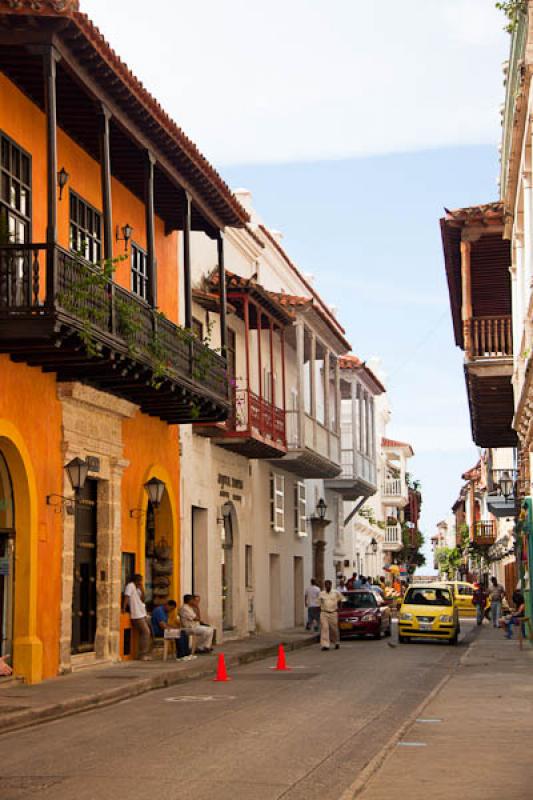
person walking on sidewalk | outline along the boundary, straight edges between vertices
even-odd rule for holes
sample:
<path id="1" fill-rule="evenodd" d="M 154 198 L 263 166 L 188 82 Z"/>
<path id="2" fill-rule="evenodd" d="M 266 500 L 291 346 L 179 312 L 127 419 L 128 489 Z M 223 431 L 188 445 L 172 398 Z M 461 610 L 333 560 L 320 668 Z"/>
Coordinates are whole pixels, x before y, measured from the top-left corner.
<path id="1" fill-rule="evenodd" d="M 335 649 L 339 649 L 339 631 L 337 611 L 343 599 L 341 593 L 336 590 L 332 590 L 332 582 L 329 580 L 325 580 L 325 589 L 319 593 L 320 613 L 320 628 L 321 634 L 320 639 L 321 649 L 325 651 L 330 649 L 330 645 L 334 645 Z"/>
<path id="2" fill-rule="evenodd" d="M 129 611 L 133 629 L 137 632 L 138 639 L 137 652 L 137 658 L 140 660 L 150 660 L 151 638 L 151 629 L 144 601 L 145 596 L 142 575 L 136 574 L 127 585 L 124 592 L 124 612 Z"/>
<path id="3" fill-rule="evenodd" d="M 320 600 L 319 602 L 320 589 L 315 578 L 311 578 L 310 585 L 305 591 L 305 606 L 307 609 L 307 617 L 306 630 L 318 631 L 320 627 Z"/>
<path id="4" fill-rule="evenodd" d="M 476 607 L 476 614 L 477 626 L 482 625 L 484 617 L 485 609 L 487 598 L 487 594 L 483 586 L 479 583 L 475 585 L 475 589 L 473 593 L 472 600 L 473 605 Z"/>
<path id="5" fill-rule="evenodd" d="M 499 620 L 501 616 L 502 602 L 505 595 L 505 590 L 503 586 L 499 584 L 496 578 L 492 576 L 491 581 L 491 586 L 489 590 L 489 595 L 491 603 L 491 618 L 493 627 L 498 628 L 499 626 Z"/>

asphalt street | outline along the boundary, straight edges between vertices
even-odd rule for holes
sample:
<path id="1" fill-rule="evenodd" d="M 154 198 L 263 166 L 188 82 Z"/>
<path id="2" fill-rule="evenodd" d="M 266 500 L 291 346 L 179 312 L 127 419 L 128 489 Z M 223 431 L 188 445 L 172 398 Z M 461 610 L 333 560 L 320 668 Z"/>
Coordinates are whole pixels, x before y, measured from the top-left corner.
<path id="1" fill-rule="evenodd" d="M 338 800 L 357 775 L 417 707 L 456 665 L 466 648 L 473 624 L 464 622 L 460 645 L 454 648 L 440 641 L 389 647 L 387 640 L 343 642 L 340 651 L 322 652 L 317 645 L 290 655 L 291 673 L 276 673 L 269 662 L 259 662 L 233 670 L 231 683 L 219 684 L 206 679 L 154 692 L 101 710 L 85 713 L 0 737 L 0 799 L 5 800 L 112 800 L 118 797 L 130 800 L 236 800 Z"/>

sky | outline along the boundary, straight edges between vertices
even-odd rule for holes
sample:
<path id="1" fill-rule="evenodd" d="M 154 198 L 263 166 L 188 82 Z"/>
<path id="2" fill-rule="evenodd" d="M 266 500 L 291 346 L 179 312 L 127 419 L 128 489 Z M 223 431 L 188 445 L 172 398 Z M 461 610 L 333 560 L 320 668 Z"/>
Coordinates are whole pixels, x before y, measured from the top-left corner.
<path id="1" fill-rule="evenodd" d="M 251 189 L 255 206 L 269 227 L 283 231 L 285 248 L 331 305 L 335 305 L 355 352 L 364 359 L 378 356 L 387 379 L 393 415 L 389 435 L 412 443 L 416 453 L 411 470 L 422 482 L 424 500 L 421 527 L 429 540 L 438 521 L 447 516 L 460 487 L 460 474 L 475 463 L 478 454 L 471 440 L 461 352 L 454 347 L 438 222 L 444 207 L 453 208 L 497 199 L 498 145 L 501 133 L 500 108 L 504 98 L 502 63 L 507 57 L 509 44 L 503 16 L 492 0 L 228 0 L 156 0 L 81 0 L 81 5 L 135 73 L 232 186 Z"/>

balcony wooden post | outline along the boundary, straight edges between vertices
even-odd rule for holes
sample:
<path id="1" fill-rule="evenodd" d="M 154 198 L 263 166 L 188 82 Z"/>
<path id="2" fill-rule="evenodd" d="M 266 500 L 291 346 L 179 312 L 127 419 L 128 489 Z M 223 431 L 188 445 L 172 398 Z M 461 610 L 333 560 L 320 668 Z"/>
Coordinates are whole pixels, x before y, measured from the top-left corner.
<path id="1" fill-rule="evenodd" d="M 276 389 L 275 384 L 274 357 L 273 327 L 273 322 L 270 317 L 269 322 L 270 350 L 270 358 L 271 380 L 271 435 L 273 440 L 275 440 L 275 419 L 276 397 L 275 393 Z"/>
<path id="2" fill-rule="evenodd" d="M 311 330 L 310 335 L 310 402 L 310 414 L 313 419 L 316 419 L 316 344 L 316 335 Z"/>
<path id="3" fill-rule="evenodd" d="M 464 349 L 467 359 L 470 360 L 473 354 L 472 349 L 471 324 L 472 324 L 472 303 L 471 280 L 471 242 L 464 239 L 462 239 L 460 244 L 461 260 L 462 305 L 463 338 L 464 342 Z"/>
<path id="4" fill-rule="evenodd" d="M 330 352 L 326 349 L 324 357 L 324 418 L 325 426 L 328 432 L 331 430 L 330 386 Z M 328 434 L 328 444 L 329 442 L 329 432 Z M 329 453 L 330 457 L 331 453 Z"/>
<path id="5" fill-rule="evenodd" d="M 353 379 L 351 383 L 351 406 L 352 428 L 352 474 L 348 477 L 355 477 L 356 472 L 355 468 L 356 454 L 358 450 L 357 432 L 358 404 L 357 393 L 358 385 Z"/>
<path id="6" fill-rule="evenodd" d="M 192 202 L 191 195 L 185 191 L 185 208 L 183 238 L 184 281 L 183 285 L 184 295 L 185 327 L 188 331 L 192 329 L 192 291 L 191 268 L 191 247 L 190 242 L 192 218 Z"/>
<path id="7" fill-rule="evenodd" d="M 282 403 L 284 427 L 283 438 L 283 444 L 286 445 L 286 438 L 287 440 L 286 431 L 286 385 L 285 362 L 285 332 L 284 328 L 280 328 L 281 346 L 282 375 Z"/>
<path id="8" fill-rule="evenodd" d="M 152 308 L 157 308 L 157 267 L 155 241 L 155 199 L 154 195 L 155 171 L 155 158 L 151 152 L 147 150 L 145 162 L 145 199 L 146 231 L 147 264 L 148 272 L 148 301 Z"/>
<path id="9" fill-rule="evenodd" d="M 56 67 L 59 57 L 53 47 L 47 47 L 44 53 L 44 89 L 46 117 L 47 155 L 47 217 L 46 240 L 47 245 L 46 270 L 46 300 L 49 305 L 54 305 L 57 286 L 56 246 L 57 242 L 57 178 L 58 168 L 57 145 L 57 106 Z"/>
<path id="10" fill-rule="evenodd" d="M 263 387 L 262 364 L 262 313 L 258 306 L 254 304 L 256 315 L 256 326 L 258 341 L 258 360 L 259 382 L 259 396 L 260 400 L 259 411 L 259 418 L 260 430 L 262 433 L 263 427 Z"/>
<path id="11" fill-rule="evenodd" d="M 102 105 L 100 109 L 100 115 L 99 119 L 100 127 L 99 135 L 101 187 L 103 218 L 103 253 L 105 262 L 111 262 L 113 258 L 113 236 L 112 213 L 111 172 L 110 137 L 110 113 L 106 107 Z M 112 334 L 116 332 L 116 321 L 114 295 L 114 281 L 112 281 L 109 290 L 110 312 L 110 326 Z"/>
<path id="12" fill-rule="evenodd" d="M 225 270 L 224 247 L 224 232 L 219 230 L 217 238 L 218 271 L 219 283 L 220 320 L 220 343 L 221 353 L 224 358 L 227 358 L 227 302 L 226 281 Z"/>
<path id="13" fill-rule="evenodd" d="M 246 427 L 249 432 L 250 428 L 250 386 L 251 382 L 250 365 L 250 332 L 249 309 L 249 298 L 245 295 L 244 302 L 244 312 L 245 334 L 245 348 L 246 370 L 246 387 L 245 391 L 246 395 Z"/>
<path id="14" fill-rule="evenodd" d="M 297 401 L 298 406 L 297 411 L 297 417 L 295 431 L 298 440 L 297 447 L 303 446 L 304 438 L 305 414 L 305 378 L 304 374 L 305 364 L 305 327 L 302 319 L 297 321 L 296 328 L 297 369 L 297 390 L 298 394 Z"/>

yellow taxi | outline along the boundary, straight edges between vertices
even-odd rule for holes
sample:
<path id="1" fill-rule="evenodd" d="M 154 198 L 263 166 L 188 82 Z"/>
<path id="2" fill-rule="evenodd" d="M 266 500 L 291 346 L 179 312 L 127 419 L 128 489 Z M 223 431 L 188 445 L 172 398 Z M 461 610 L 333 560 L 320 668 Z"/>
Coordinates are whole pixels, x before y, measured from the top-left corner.
<path id="1" fill-rule="evenodd" d="M 427 584 L 415 584 L 410 586 L 405 593 L 399 612 L 399 642 L 404 643 L 414 639 L 434 638 L 446 640 L 452 645 L 457 644 L 460 632 L 459 611 L 454 600 L 454 593 L 451 587 L 444 584 L 431 583 Z"/>
<path id="2" fill-rule="evenodd" d="M 449 586 L 453 590 L 454 598 L 454 602 L 459 611 L 459 615 L 463 617 L 476 617 L 476 606 L 474 606 L 472 601 L 475 588 L 473 584 L 467 582 L 457 581 L 446 581 L 445 585 Z M 486 609 L 490 608 L 490 601 L 487 597 Z"/>

